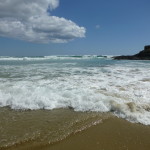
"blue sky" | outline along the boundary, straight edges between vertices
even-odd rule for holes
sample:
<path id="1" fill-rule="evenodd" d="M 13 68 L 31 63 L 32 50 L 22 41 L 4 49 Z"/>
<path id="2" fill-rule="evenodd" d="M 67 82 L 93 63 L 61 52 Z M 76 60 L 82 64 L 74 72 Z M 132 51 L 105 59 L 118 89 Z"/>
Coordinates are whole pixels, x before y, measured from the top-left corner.
<path id="1" fill-rule="evenodd" d="M 125 54 L 134 54 L 143 49 L 144 45 L 150 45 L 150 8 L 149 10 L 150 0 L 59 0 L 45 0 L 42 4 L 37 0 L 38 4 L 36 8 L 28 3 L 29 4 L 24 4 L 25 0 L 13 0 L 10 2 L 6 2 L 5 6 L 0 1 L 0 55 L 15 56 L 28 56 L 51 55 L 73 55 L 96 54 L 110 55 Z M 15 9 L 13 1 L 16 2 L 19 2 Z M 47 16 L 45 12 L 50 5 Z M 31 28 L 34 28 L 34 30 L 31 33 Z M 35 1 L 31 0 L 28 2 Z M 12 6 L 14 9 L 11 9 Z"/>

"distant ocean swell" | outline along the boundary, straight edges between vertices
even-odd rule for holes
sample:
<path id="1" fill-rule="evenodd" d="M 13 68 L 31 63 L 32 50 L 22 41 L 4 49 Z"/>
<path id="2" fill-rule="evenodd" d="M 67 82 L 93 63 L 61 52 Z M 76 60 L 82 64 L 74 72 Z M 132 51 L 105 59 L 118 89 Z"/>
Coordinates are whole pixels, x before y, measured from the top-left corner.
<path id="1" fill-rule="evenodd" d="M 119 117 L 124 118 L 132 122 L 145 124 L 146 125 L 150 125 L 150 93 L 149 95 L 150 87 L 150 61 L 118 61 L 99 56 L 70 56 L 59 57 L 57 56 L 48 56 L 50 57 L 19 58 L 7 57 L 0 57 L 0 107 L 4 107 L 8 106 L 13 109 L 29 110 L 45 109 L 50 110 L 58 108 L 71 108 L 75 111 L 81 111 L 112 112 Z M 18 60 L 32 60 L 29 62 L 20 63 Z M 13 64 L 10 60 L 14 60 Z M 37 63 L 33 61 L 37 59 Z M 96 58 L 103 58 L 101 59 L 94 59 Z M 44 61 L 40 61 L 44 59 Z"/>
<path id="2" fill-rule="evenodd" d="M 0 61 L 4 61 L 5 60 L 9 61 L 16 60 L 25 60 L 23 61 L 28 60 L 28 61 L 31 60 L 29 61 L 39 60 L 43 60 L 58 59 L 82 59 L 97 58 L 110 58 L 113 56 L 107 55 L 106 56 L 100 55 L 82 55 L 84 56 L 80 55 L 70 55 L 72 56 L 68 55 L 64 55 L 60 56 L 62 55 L 58 56 L 60 55 L 56 56 L 55 55 L 53 56 L 36 56 L 30 57 L 32 56 L 28 57 L 16 57 L 4 56 L 0 56 Z"/>

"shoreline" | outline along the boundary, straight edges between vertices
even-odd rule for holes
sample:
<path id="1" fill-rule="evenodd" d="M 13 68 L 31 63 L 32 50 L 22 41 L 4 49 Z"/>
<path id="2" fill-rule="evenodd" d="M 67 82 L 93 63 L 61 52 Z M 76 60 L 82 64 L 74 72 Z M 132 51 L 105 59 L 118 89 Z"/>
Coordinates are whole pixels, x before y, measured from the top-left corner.
<path id="1" fill-rule="evenodd" d="M 114 116 L 107 119 L 102 122 L 104 123 L 100 123 L 80 132 L 71 135 L 61 141 L 57 142 L 53 144 L 44 146 L 42 145 L 35 145 L 31 143 L 30 142 L 22 145 L 16 146 L 10 148 L 6 148 L 4 149 L 11 150 L 31 150 L 29 149 L 36 150 L 79 150 L 77 149 L 84 150 L 93 150 L 91 149 L 98 150 L 141 150 L 141 149 L 145 150 L 149 150 L 150 148 L 150 144 L 149 140 L 150 136 L 150 126 L 147 126 L 140 124 L 131 123 L 123 119 L 118 118 Z"/>
<path id="2" fill-rule="evenodd" d="M 115 117 L 112 117 L 97 125 L 87 129 L 88 130 L 84 131 L 66 139 L 67 140 L 62 141 L 59 143 L 50 147 L 49 148 L 51 150 L 75 150 L 79 149 L 84 150 L 93 150 L 91 149 L 97 150 L 101 150 L 99 149 L 106 150 L 141 150 L 141 149 L 145 150 L 149 150 L 150 148 L 150 144 L 149 140 L 150 136 L 150 126 L 146 126 L 141 124 L 137 124 L 126 121 L 126 120 Z M 48 147 L 44 149 L 44 150 L 48 150 L 48 148 Z"/>

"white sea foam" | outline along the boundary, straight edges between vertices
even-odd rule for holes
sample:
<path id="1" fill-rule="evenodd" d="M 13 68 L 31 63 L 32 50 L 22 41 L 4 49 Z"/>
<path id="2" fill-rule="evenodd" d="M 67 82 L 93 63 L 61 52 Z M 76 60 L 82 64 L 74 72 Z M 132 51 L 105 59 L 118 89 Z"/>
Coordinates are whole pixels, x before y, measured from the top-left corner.
<path id="1" fill-rule="evenodd" d="M 90 55 L 85 55 L 81 56 L 80 54 L 79 56 L 71 55 L 73 56 L 69 55 L 64 55 L 56 56 L 58 55 L 53 55 L 51 56 L 43 56 L 39 57 L 41 56 L 37 57 L 39 56 L 35 57 L 16 57 L 2 56 L 0 57 L 0 61 L 32 61 L 47 60 L 59 60 L 70 59 L 68 60 L 73 59 L 87 59 L 91 58 L 91 59 L 95 58 L 99 59 L 97 58 L 102 58 L 106 57 L 110 58 L 110 56 L 106 56 Z"/>
<path id="2" fill-rule="evenodd" d="M 71 63 L 61 63 L 33 64 L 21 66 L 14 66 L 4 65 L 0 66 L 0 107 L 8 106 L 14 109 L 50 109 L 72 107 L 76 111 L 92 111 L 107 112 L 112 111 L 116 116 L 124 118 L 132 122 L 141 123 L 146 125 L 150 125 L 150 78 L 149 76 L 150 72 L 150 68 L 149 63 L 135 62 L 134 61 L 123 64 L 105 65 L 93 67 L 83 66 L 85 67 Z"/>

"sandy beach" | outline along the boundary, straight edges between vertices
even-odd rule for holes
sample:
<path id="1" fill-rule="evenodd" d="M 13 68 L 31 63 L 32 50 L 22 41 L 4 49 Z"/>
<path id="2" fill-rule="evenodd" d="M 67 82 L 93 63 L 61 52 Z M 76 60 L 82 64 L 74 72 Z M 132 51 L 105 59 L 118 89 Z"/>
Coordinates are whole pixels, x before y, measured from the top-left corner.
<path id="1" fill-rule="evenodd" d="M 29 142 L 16 146 L 10 148 L 6 148 L 6 149 L 11 150 L 61 150 L 111 150 L 149 150 L 150 148 L 150 144 L 149 140 L 150 136 L 150 126 L 146 126 L 139 124 L 134 124 L 122 119 L 120 119 L 116 117 L 105 119 L 104 122 L 97 125 L 91 127 L 83 131 L 73 135 L 69 136 L 65 139 L 56 143 L 48 145 L 40 145 Z"/>
<path id="2" fill-rule="evenodd" d="M 62 57 L 55 56 L 46 58 L 48 57 L 8 58 L 1 58 L 0 63 L 0 150 L 149 150 L 150 148 L 150 101 L 150 80 L 149 76 L 150 72 L 150 67 L 149 62 L 143 61 L 119 61 L 103 57 L 101 59 L 97 56 L 85 56 L 81 57 L 69 56 Z"/>
<path id="3" fill-rule="evenodd" d="M 54 150 L 70 150 L 68 149 L 75 150 L 124 150 L 149 150 L 150 148 L 150 144 L 149 140 L 150 136 L 150 128 L 149 126 L 145 126 L 138 124 L 133 124 L 121 119 L 115 118 L 115 117 L 104 121 L 104 123 L 92 127 L 88 129 L 61 142 L 53 146 L 49 149 Z M 47 149 L 44 150 L 48 150 L 48 147 Z"/>
<path id="4" fill-rule="evenodd" d="M 97 0 L 93 1 L 89 0 L 0 0 L 0 150 L 150 150 L 150 24 L 150 0 Z"/>

